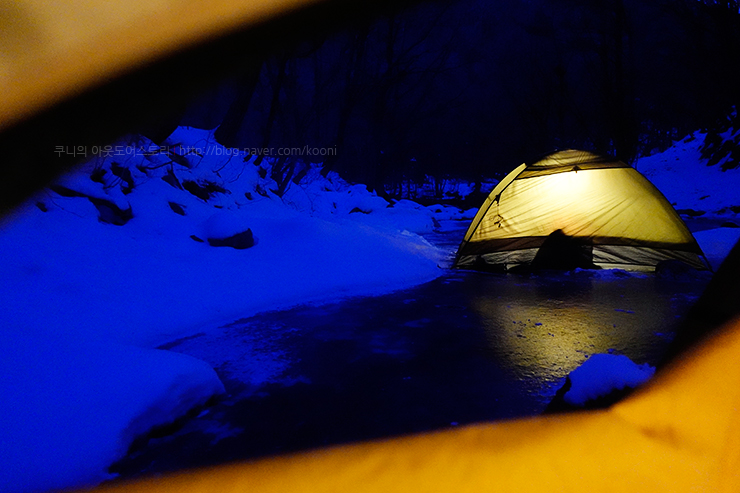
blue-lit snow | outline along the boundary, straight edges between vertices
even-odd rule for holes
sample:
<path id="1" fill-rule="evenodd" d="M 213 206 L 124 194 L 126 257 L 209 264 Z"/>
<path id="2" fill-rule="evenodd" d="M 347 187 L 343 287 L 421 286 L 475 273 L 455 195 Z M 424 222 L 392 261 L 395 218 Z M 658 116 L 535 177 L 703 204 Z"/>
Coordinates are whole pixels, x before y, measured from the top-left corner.
<path id="1" fill-rule="evenodd" d="M 439 206 L 424 207 L 406 200 L 391 207 L 361 186 L 347 184 L 333 173 L 323 179 L 317 167 L 280 197 L 269 191 L 277 185 L 239 154 L 230 158 L 222 153 L 186 156 L 191 168 L 173 165 L 178 179 L 205 179 L 220 184 L 231 193 L 216 193 L 207 203 L 162 181 L 169 160 L 164 153 L 106 158 L 105 167 L 115 160 L 132 172 L 136 187 L 126 195 L 119 180 L 108 172 L 102 184 L 89 180 L 94 161 L 59 180 L 64 186 L 93 197 L 109 199 L 123 210 L 130 205 L 134 216 L 124 227 L 98 223 L 98 210 L 84 197 L 65 198 L 45 189 L 0 222 L 0 291 L 5 307 L 0 313 L 2 358 L 0 381 L 0 458 L 6 466 L 0 474 L 0 492 L 25 492 L 95 484 L 108 477 L 107 467 L 124 455 L 134 437 L 157 425 L 166 423 L 223 390 L 212 368 L 197 359 L 153 348 L 165 342 L 191 335 L 264 310 L 283 308 L 297 304 L 335 300 L 344 296 L 380 294 L 435 279 L 449 258 L 418 235 L 431 232 L 435 221 L 473 217 L 476 211 Z M 664 153 L 639 160 L 637 165 L 678 208 L 695 208 L 734 218 L 727 208 L 738 204 L 739 171 L 708 170 L 698 156 L 699 139 L 686 139 Z M 740 234 L 739 229 L 721 228 L 695 235 L 714 266 L 718 264 Z M 258 352 L 237 355 L 239 371 L 263 382 L 281 370 L 279 359 Z M 251 228 L 258 244 L 246 251 L 211 247 L 190 238 L 236 233 Z M 169 142 L 211 150 L 219 148 L 209 132 L 180 128 Z M 203 348 L 216 354 L 213 359 L 235 359 L 227 348 Z M 183 206 L 185 217 L 172 212 L 169 201 Z M 601 272 L 593 275 L 618 277 L 626 273 Z M 49 212 L 42 212 L 35 203 L 42 202 Z M 585 378 L 599 387 L 599 378 Z M 145 174 L 136 165 L 149 167 Z"/>
<path id="2" fill-rule="evenodd" d="M 582 406 L 588 401 L 607 395 L 614 390 L 620 390 L 626 387 L 634 388 L 644 383 L 651 378 L 656 369 L 648 364 L 637 365 L 628 356 L 602 353 L 592 355 L 580 366 L 569 374 L 572 386 L 564 396 L 564 400 L 571 405 Z"/>
<path id="3" fill-rule="evenodd" d="M 740 228 L 723 227 L 725 228 L 718 228 L 696 232 L 694 235 L 697 241 L 700 245 L 710 264 L 715 271 L 717 270 L 724 259 L 729 253 L 732 248 L 740 239 Z"/>
<path id="4" fill-rule="evenodd" d="M 721 166 L 729 156 L 712 166 L 706 166 L 706 160 L 701 158 L 701 150 L 706 134 L 698 131 L 675 143 L 663 152 L 639 159 L 635 167 L 658 188 L 674 206 L 679 211 L 690 209 L 708 216 L 717 216 L 736 215 L 728 208 L 740 206 L 740 170 L 734 169 L 723 171 Z M 724 136 L 730 139 L 733 131 Z"/>
<path id="5" fill-rule="evenodd" d="M 131 154 L 106 158 L 104 168 L 114 160 L 131 171 L 136 185 L 130 194 L 123 194 L 124 184 L 108 171 L 102 184 L 91 180 L 95 159 L 58 181 L 66 187 L 93 197 L 109 199 L 122 209 L 131 207 L 134 217 L 122 227 L 98 222 L 98 210 L 85 197 L 63 197 L 45 189 L 1 221 L 0 295 L 2 299 L 0 346 L 4 354 L 0 378 L 3 404 L 0 408 L 0 492 L 23 492 L 91 485 L 108 478 L 107 467 L 123 456 L 136 435 L 168 422 L 224 390 L 213 369 L 200 360 L 150 348 L 261 311 L 304 303 L 333 301 L 344 296 L 380 294 L 435 279 L 442 271 L 438 266 L 444 255 L 414 232 L 432 231 L 434 213 L 427 208 L 386 210 L 387 203 L 360 186 L 351 186 L 333 174 L 324 180 L 316 170 L 281 198 L 268 190 L 278 186 L 242 156 L 188 156 L 191 168 L 173 165 L 179 180 L 207 179 L 228 189 L 206 202 L 163 181 L 169 159 L 163 154 Z M 190 238 L 229 234 L 251 228 L 258 245 L 246 250 L 213 247 Z M 180 128 L 169 141 L 208 150 L 219 149 L 209 132 Z M 241 371 L 250 371 L 257 380 L 278 369 L 246 354 Z M 167 202 L 179 203 L 187 215 L 176 215 Z M 49 212 L 42 212 L 35 203 L 42 202 Z"/>
<path id="6" fill-rule="evenodd" d="M 0 388 L 2 392 L 0 411 L 0 462 L 0 491 L 39 491 L 91 484 L 110 478 L 106 471 L 113 459 L 122 456 L 135 438 L 155 426 L 168 424 L 196 406 L 204 404 L 208 397 L 222 393 L 224 389 L 215 372 L 206 363 L 182 354 L 119 344 L 65 339 L 64 334 L 30 335 L 15 332 L 1 336 L 3 356 L 0 360 Z"/>

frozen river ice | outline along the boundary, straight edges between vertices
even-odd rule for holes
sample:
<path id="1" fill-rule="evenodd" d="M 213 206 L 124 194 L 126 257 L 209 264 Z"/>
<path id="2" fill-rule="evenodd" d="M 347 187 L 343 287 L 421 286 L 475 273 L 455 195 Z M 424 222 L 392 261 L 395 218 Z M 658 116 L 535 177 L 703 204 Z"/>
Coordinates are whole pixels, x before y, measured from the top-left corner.
<path id="1" fill-rule="evenodd" d="M 672 337 L 674 325 L 701 292 L 710 275 L 701 273 L 677 279 L 617 271 L 587 271 L 531 275 L 493 274 L 450 270 L 438 279 L 414 288 L 376 297 L 354 298 L 331 304 L 301 306 L 288 310 L 265 313 L 162 346 L 206 360 L 216 369 L 229 394 L 202 414 L 184 422 L 177 432 L 149 440 L 114 467 L 124 478 L 342 443 L 411 433 L 482 421 L 539 414 L 568 374 L 591 354 L 609 352 L 626 355 L 638 363 L 657 364 Z M 464 224 L 446 226 L 445 232 L 428 236 L 429 241 L 454 251 L 464 232 Z"/>

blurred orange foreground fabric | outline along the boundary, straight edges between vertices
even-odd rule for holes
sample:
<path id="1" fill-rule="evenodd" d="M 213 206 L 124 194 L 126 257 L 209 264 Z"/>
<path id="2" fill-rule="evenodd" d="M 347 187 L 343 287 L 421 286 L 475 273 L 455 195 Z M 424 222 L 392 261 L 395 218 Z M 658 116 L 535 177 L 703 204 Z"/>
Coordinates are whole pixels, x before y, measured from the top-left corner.
<path id="1" fill-rule="evenodd" d="M 465 492 L 735 492 L 740 491 L 740 367 L 740 320 L 733 321 L 712 338 L 666 368 L 650 384 L 609 410 L 550 416 L 479 425 L 383 441 L 351 445 L 240 464 L 235 464 L 99 489 L 106 492 L 192 493 L 269 492 L 425 492 L 432 491 Z"/>
<path id="2" fill-rule="evenodd" d="M 260 23 L 316 1 L 312 0 L 18 0 L 0 2 L 0 131 L 53 105 L 102 85 L 116 77 L 163 58 L 176 52 Z"/>

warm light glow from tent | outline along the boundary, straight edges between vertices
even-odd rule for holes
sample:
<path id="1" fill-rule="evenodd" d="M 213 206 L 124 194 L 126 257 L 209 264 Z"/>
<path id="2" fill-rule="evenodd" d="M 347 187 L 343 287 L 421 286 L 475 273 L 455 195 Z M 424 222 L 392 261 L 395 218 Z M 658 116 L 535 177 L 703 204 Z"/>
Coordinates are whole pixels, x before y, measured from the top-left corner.
<path id="1" fill-rule="evenodd" d="M 578 225 L 581 221 L 573 221 L 573 218 L 585 219 L 592 213 L 590 205 L 589 192 L 593 192 L 593 172 L 584 171 L 580 172 L 575 171 L 555 174 L 547 177 L 548 192 L 552 198 L 561 201 L 569 206 L 561 209 L 554 214 L 550 222 L 550 232 L 560 229 L 567 235 L 576 235 L 580 233 Z"/>
<path id="2" fill-rule="evenodd" d="M 501 230 L 499 235 L 528 236 L 546 236 L 558 229 L 571 236 L 588 235 L 593 223 L 594 203 L 603 199 L 603 195 L 594 184 L 594 179 L 598 179 L 598 169 L 578 172 L 565 172 L 513 181 L 502 196 L 500 210 L 510 227 L 507 231 Z"/>
<path id="3" fill-rule="evenodd" d="M 414 436 L 358 444 L 180 474 L 128 484 L 106 486 L 97 491 L 112 493 L 217 493 L 244 491 L 259 492 L 319 492 L 340 491 L 369 492 L 451 491 L 468 492 L 493 491 L 512 492 L 604 492 L 608 491 L 693 492 L 697 491 L 736 492 L 740 487 L 740 452 L 738 404 L 740 384 L 737 355 L 740 350 L 740 321 L 735 321 L 720 334 L 656 376 L 647 387 L 609 410 L 568 414 L 477 425 Z"/>
<path id="4" fill-rule="evenodd" d="M 589 177 L 594 175 L 586 171 L 581 171 L 580 174 L 577 170 L 570 172 L 558 173 L 554 175 L 551 175 L 550 180 L 561 194 L 572 195 L 579 195 L 583 193 L 590 184 Z"/>
<path id="5" fill-rule="evenodd" d="M 485 327 L 488 343 L 492 351 L 513 371 L 523 377 L 538 375 L 551 375 L 553 380 L 564 377 L 583 362 L 590 353 L 607 352 L 610 347 L 610 339 L 605 329 L 599 321 L 593 318 L 590 311 L 581 306 L 570 306 L 564 309 L 554 310 L 548 306 L 543 306 L 539 311 L 536 307 L 511 304 L 503 304 L 500 299 L 493 303 L 485 299 L 480 298 L 473 301 L 472 307 L 480 316 Z"/>
<path id="6" fill-rule="evenodd" d="M 578 282 L 560 283 L 540 283 L 535 280 L 508 283 L 505 291 L 488 292 L 482 291 L 479 296 L 471 300 L 471 308 L 478 316 L 481 324 L 485 329 L 489 349 L 495 357 L 516 374 L 526 378 L 533 376 L 542 380 L 555 381 L 567 375 L 591 354 L 632 349 L 649 345 L 658 330 L 673 316 L 668 307 L 658 308 L 651 297 L 632 296 L 622 305 L 615 305 L 614 300 L 621 288 L 615 288 L 614 283 L 578 276 Z M 637 325 L 633 323 L 634 313 L 639 313 L 643 323 Z"/>
<path id="7" fill-rule="evenodd" d="M 667 202 L 661 197 L 645 193 L 645 189 L 652 186 L 632 168 L 617 168 L 613 169 L 590 169 L 541 175 L 513 180 L 501 194 L 500 201 L 492 205 L 471 237 L 471 241 L 482 241 L 488 239 L 526 237 L 546 237 L 559 228 L 568 236 L 632 238 L 638 241 L 652 242 L 691 243 L 694 239 Z"/>

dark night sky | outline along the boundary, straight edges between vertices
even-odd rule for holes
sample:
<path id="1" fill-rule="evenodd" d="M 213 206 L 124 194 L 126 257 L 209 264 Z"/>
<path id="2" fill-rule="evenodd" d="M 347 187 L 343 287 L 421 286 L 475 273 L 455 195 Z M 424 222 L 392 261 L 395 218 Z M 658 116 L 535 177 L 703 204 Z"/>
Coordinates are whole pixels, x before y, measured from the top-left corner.
<path id="1" fill-rule="evenodd" d="M 518 163 L 556 148 L 579 147 L 609 153 L 628 161 L 714 121 L 735 103 L 735 63 L 740 40 L 734 27 L 739 17 L 726 9 L 697 2 L 612 0 L 500 1 L 465 0 L 421 4 L 403 12 L 380 15 L 334 33 L 321 33 L 244 63 L 245 70 L 191 103 L 180 123 L 198 126 L 222 125 L 218 135 L 224 144 L 242 147 L 313 145 L 338 148 L 337 160 L 329 165 L 349 178 L 375 186 L 403 179 L 417 179 L 425 174 L 473 177 L 507 171 Z"/>
<path id="2" fill-rule="evenodd" d="M 293 160 L 323 162 L 325 171 L 333 170 L 382 194 L 403 182 L 422 180 L 426 175 L 477 180 L 507 172 L 520 163 L 559 148 L 580 148 L 615 155 L 626 162 L 664 146 L 692 131 L 712 126 L 738 102 L 740 27 L 737 1 L 717 3 L 711 0 L 499 0 L 442 0 L 427 2 L 359 2 L 349 9 L 340 2 L 324 4 L 312 10 L 197 48 L 116 81 L 0 136 L 0 145 L 6 150 L 0 190 L 0 206 L 15 203 L 74 161 L 64 162 L 51 152 L 56 145 L 99 145 L 128 133 L 140 133 L 159 143 L 180 124 L 217 130 L 217 139 L 227 147 L 311 147 L 336 149 L 336 157 L 293 156 Z M 290 159 L 276 167 L 291 172 Z M 334 21 L 342 8 L 345 22 Z"/>

